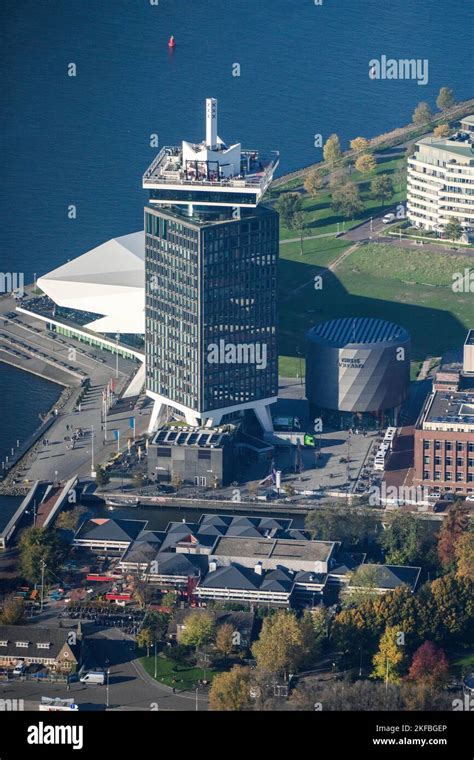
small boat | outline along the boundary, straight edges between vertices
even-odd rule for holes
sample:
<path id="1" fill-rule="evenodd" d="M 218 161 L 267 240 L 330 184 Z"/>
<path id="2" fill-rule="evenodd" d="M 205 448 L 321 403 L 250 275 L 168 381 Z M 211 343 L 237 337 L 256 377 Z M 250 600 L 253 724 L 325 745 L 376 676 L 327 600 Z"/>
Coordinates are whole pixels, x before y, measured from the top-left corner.
<path id="1" fill-rule="evenodd" d="M 139 500 L 137 496 L 131 497 L 122 497 L 118 496 L 116 497 L 112 497 L 106 498 L 106 503 L 108 507 L 137 507 L 139 504 Z"/>
<path id="2" fill-rule="evenodd" d="M 171 36 L 168 43 L 168 47 L 170 48 L 174 48 L 176 44 L 173 35 L 171 35 Z"/>

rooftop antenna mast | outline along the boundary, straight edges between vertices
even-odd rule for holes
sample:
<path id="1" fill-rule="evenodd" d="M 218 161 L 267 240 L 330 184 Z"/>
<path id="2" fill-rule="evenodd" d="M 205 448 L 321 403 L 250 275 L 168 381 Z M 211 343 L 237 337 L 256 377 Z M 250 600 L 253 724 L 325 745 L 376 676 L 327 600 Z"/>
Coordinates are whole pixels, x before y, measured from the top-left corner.
<path id="1" fill-rule="evenodd" d="M 206 146 L 211 150 L 216 150 L 217 146 L 217 100 L 214 98 L 206 98 Z"/>

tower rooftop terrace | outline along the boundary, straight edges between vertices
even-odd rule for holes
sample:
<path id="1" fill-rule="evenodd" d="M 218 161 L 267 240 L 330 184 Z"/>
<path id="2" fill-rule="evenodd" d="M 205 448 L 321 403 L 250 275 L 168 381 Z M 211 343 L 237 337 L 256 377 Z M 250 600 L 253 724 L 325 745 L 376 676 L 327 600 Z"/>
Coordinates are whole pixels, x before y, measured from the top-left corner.
<path id="1" fill-rule="evenodd" d="M 273 174 L 279 164 L 279 155 L 278 151 L 263 153 L 256 150 L 241 150 L 240 173 L 233 176 L 223 176 L 218 166 L 211 161 L 205 162 L 198 159 L 184 161 L 182 148 L 177 146 L 164 146 L 143 175 L 143 189 L 175 188 L 180 189 L 204 187 L 208 190 L 214 188 L 219 191 L 246 192 L 250 191 L 261 197 L 267 189 L 273 178 Z"/>

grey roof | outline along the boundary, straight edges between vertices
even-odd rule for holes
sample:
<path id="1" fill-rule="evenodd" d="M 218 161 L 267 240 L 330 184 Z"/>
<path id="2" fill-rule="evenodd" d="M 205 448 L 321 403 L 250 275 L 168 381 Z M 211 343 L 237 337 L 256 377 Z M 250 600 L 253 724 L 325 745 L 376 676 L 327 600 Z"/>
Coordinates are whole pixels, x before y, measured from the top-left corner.
<path id="1" fill-rule="evenodd" d="M 164 539 L 166 535 L 164 531 L 156 531 L 148 530 L 144 529 L 136 538 L 136 543 L 141 542 L 161 544 Z"/>
<path id="2" fill-rule="evenodd" d="M 278 559 L 287 564 L 291 564 L 291 560 L 318 561 L 326 561 L 333 550 L 334 542 L 287 539 L 263 538 L 229 537 L 225 536 L 218 539 L 213 552 L 216 556 L 241 557 L 252 557 L 259 561 L 266 558 Z"/>
<path id="3" fill-rule="evenodd" d="M 166 529 L 166 534 L 177 533 L 183 533 L 196 532 L 200 529 L 198 523 L 189 523 L 181 521 L 182 522 L 170 522 Z"/>
<path id="4" fill-rule="evenodd" d="M 135 540 L 144 529 L 148 521 L 102 518 L 93 518 L 83 523 L 75 535 L 75 539 L 82 539 L 98 541 L 125 542 Z"/>
<path id="5" fill-rule="evenodd" d="M 203 514 L 200 520 L 200 524 L 201 528 L 205 525 L 213 525 L 223 527 L 227 527 L 231 522 L 233 518 L 231 516 L 225 515 Z"/>
<path id="6" fill-rule="evenodd" d="M 408 585 L 414 592 L 421 572 L 421 567 L 385 565 L 369 564 L 365 564 L 364 567 L 371 568 L 376 570 L 375 581 L 377 588 L 388 590 L 394 589 L 403 585 Z M 349 588 L 352 586 L 350 582 Z"/>
<path id="7" fill-rule="evenodd" d="M 240 525 L 239 524 L 235 525 L 233 524 L 229 526 L 229 527 L 225 535 L 231 537 L 241 536 L 257 538 L 261 538 L 262 534 L 256 528 L 252 526 L 248 526 L 244 524 Z"/>
<path id="8" fill-rule="evenodd" d="M 223 526 L 211 524 L 207 522 L 199 526 L 199 535 L 208 535 L 216 537 L 216 536 L 225 535 L 227 530 L 227 526 Z"/>
<path id="9" fill-rule="evenodd" d="M 321 342 L 336 347 L 343 347 L 354 344 L 367 344 L 405 341 L 409 339 L 409 335 L 405 329 L 397 324 L 376 318 L 367 318 L 354 317 L 350 318 L 340 318 L 318 324 L 308 332 L 307 336 L 310 341 Z"/>
<path id="10" fill-rule="evenodd" d="M 0 625 L 0 643 L 4 641 L 8 642 L 6 646 L 0 645 L 0 657 L 21 658 L 33 658 L 56 659 L 61 650 L 66 643 L 69 633 L 68 629 L 51 628 L 29 625 Z M 76 660 L 78 659 L 79 645 L 69 647 L 73 653 Z M 47 643 L 51 644 L 48 649 L 38 648 L 37 644 Z M 28 647 L 17 647 L 15 642 L 28 642 Z"/>
<path id="11" fill-rule="evenodd" d="M 336 564 L 330 571 L 330 575 L 335 575 L 342 576 L 354 571 L 358 567 L 365 561 L 366 555 L 365 553 L 352 553 L 340 551 L 336 557 Z"/>
<path id="12" fill-rule="evenodd" d="M 139 536 L 136 541 L 131 544 L 123 556 L 121 561 L 125 562 L 141 564 L 147 564 L 155 560 L 165 535 L 164 533 L 145 531 L 144 534 Z M 147 539 L 145 535 L 147 533 L 151 534 Z"/>
<path id="13" fill-rule="evenodd" d="M 316 573 L 308 571 L 300 571 L 296 574 L 294 579 L 296 583 L 301 583 L 308 584 L 312 583 L 316 585 L 325 585 L 329 574 L 321 573 Z"/>
<path id="14" fill-rule="evenodd" d="M 277 569 L 264 573 L 261 583 L 260 588 L 262 590 L 276 592 L 285 592 L 290 593 L 294 584 L 294 575 L 288 571 L 281 568 Z"/>
<path id="15" fill-rule="evenodd" d="M 263 571 L 262 574 L 258 573 L 252 568 L 247 568 L 234 563 L 228 566 L 221 567 L 214 571 L 208 573 L 206 577 L 200 582 L 200 586 L 206 588 L 216 588 L 234 590 L 258 590 L 290 594 L 294 584 L 293 574 L 285 569 L 281 568 L 269 571 Z"/>
<path id="16" fill-rule="evenodd" d="M 168 553 L 164 552 L 160 552 L 156 557 L 158 575 L 166 575 L 185 576 L 190 577 L 200 575 L 207 567 L 207 559 L 204 557 L 198 557 L 198 556 L 172 552 Z"/>
<path id="17" fill-rule="evenodd" d="M 260 585 L 261 577 L 252 569 L 243 567 L 236 565 L 229 565 L 208 573 L 206 577 L 200 583 L 200 587 L 222 588 L 248 590 L 257 590 Z"/>

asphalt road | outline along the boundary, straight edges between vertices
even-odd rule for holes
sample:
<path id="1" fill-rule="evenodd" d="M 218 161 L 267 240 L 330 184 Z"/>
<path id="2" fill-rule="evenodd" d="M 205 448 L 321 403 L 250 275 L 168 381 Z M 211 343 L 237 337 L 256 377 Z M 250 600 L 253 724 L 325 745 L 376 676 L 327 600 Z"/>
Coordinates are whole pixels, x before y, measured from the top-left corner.
<path id="1" fill-rule="evenodd" d="M 87 658 L 89 662 L 103 667 L 108 659 L 110 672 L 108 695 L 109 710 L 168 711 L 196 711 L 196 692 L 188 692 L 175 695 L 169 687 L 158 683 L 145 672 L 136 657 L 135 646 L 133 642 L 123 636 L 122 632 L 116 629 L 106 629 L 98 632 L 87 638 L 88 653 Z M 7 683 L 0 683 L 0 699 L 24 699 L 26 709 L 35 709 L 42 696 L 61 697 L 73 697 L 80 710 L 107 710 L 107 685 L 88 685 L 77 682 L 71 684 L 68 692 L 64 684 L 48 684 L 16 679 Z M 198 708 L 201 712 L 207 709 L 207 691 L 198 695 Z"/>

